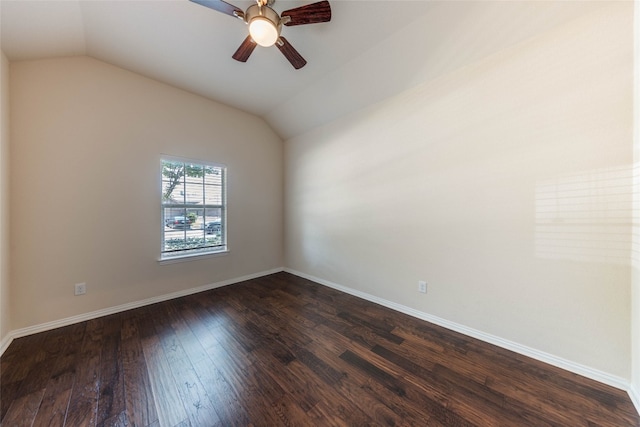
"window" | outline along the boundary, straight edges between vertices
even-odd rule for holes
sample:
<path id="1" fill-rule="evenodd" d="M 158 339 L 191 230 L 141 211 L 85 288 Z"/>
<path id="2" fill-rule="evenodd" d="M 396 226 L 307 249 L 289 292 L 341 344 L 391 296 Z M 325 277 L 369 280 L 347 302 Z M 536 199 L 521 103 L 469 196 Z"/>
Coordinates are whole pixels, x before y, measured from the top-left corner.
<path id="1" fill-rule="evenodd" d="M 222 165 L 199 163 L 179 159 L 163 158 L 161 162 L 162 188 L 162 237 L 161 260 L 188 256 L 214 253 L 226 251 L 226 168 Z"/>

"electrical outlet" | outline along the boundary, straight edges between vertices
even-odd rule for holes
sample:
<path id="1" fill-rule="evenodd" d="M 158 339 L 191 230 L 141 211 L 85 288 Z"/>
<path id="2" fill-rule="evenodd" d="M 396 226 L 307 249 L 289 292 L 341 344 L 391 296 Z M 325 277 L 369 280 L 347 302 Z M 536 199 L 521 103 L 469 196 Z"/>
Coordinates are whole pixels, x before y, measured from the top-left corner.
<path id="1" fill-rule="evenodd" d="M 86 292 L 86 283 L 77 283 L 79 284 L 75 284 L 74 295 L 78 296 L 79 295 L 84 295 Z"/>
<path id="2" fill-rule="evenodd" d="M 419 281 L 418 284 L 418 291 L 422 293 L 427 293 L 427 282 L 425 281 Z"/>

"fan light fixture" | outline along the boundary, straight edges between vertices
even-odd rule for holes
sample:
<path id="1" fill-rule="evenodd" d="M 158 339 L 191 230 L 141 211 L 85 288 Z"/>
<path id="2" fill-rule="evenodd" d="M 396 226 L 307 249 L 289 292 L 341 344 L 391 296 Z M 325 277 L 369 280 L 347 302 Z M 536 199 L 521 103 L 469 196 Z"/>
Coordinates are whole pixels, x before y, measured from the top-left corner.
<path id="1" fill-rule="evenodd" d="M 276 0 L 257 0 L 244 11 L 233 5 L 223 0 L 189 0 L 195 3 L 242 20 L 249 28 L 249 34 L 231 57 L 240 62 L 246 62 L 257 46 L 268 47 L 275 45 L 296 70 L 305 66 L 307 62 L 293 47 L 285 38 L 280 36 L 282 26 L 292 26 L 327 22 L 331 21 L 331 8 L 328 0 L 323 0 L 310 4 L 283 11 L 281 16 L 271 7 Z"/>
<path id="2" fill-rule="evenodd" d="M 275 25 L 267 18 L 260 16 L 256 16 L 251 21 L 249 25 L 249 32 L 253 40 L 260 46 L 267 47 L 274 45 L 279 37 L 279 32 Z"/>

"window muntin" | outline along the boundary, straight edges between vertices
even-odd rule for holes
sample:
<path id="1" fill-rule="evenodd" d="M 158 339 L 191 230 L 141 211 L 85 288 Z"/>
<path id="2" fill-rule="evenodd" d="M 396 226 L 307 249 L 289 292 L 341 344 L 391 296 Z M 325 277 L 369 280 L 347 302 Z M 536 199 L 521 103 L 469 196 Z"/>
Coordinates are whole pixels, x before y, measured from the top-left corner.
<path id="1" fill-rule="evenodd" d="M 164 158 L 161 160 L 162 192 L 162 235 L 161 260 L 194 255 L 222 252 L 226 251 L 226 169 L 223 165 L 211 164 L 180 159 Z"/>

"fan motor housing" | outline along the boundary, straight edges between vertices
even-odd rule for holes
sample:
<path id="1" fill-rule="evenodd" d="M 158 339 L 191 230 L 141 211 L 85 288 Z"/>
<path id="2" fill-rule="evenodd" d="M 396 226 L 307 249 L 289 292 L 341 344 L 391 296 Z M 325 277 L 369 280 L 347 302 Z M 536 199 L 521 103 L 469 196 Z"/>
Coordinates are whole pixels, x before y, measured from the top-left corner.
<path id="1" fill-rule="evenodd" d="M 258 18 L 262 18 L 270 21 L 277 30 L 279 35 L 281 28 L 280 18 L 277 12 L 276 12 L 271 8 L 267 6 L 259 6 L 258 4 L 254 4 L 247 9 L 245 13 L 245 23 L 250 24 L 253 19 Z"/>

